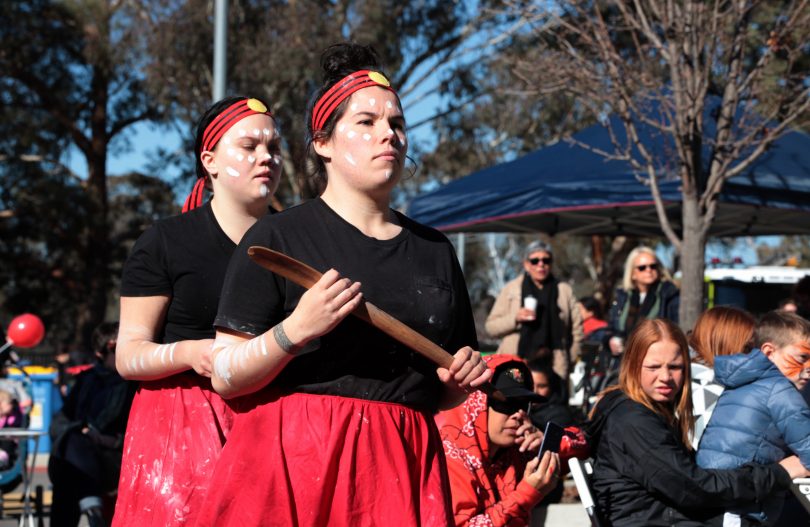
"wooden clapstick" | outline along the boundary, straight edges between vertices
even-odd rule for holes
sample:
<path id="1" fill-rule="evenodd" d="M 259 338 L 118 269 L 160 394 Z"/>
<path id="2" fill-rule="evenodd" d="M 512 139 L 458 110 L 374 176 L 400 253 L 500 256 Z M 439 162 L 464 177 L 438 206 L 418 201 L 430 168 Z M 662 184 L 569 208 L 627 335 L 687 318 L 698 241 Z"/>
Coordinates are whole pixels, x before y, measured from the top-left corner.
<path id="1" fill-rule="evenodd" d="M 432 361 L 437 365 L 448 369 L 453 361 L 453 356 L 436 344 L 370 302 L 364 300 L 352 313 L 373 326 Z M 279 252 L 260 246 L 251 246 L 248 250 L 248 254 L 257 264 L 307 289 L 311 288 L 321 277 L 321 273 L 306 264 Z M 488 383 L 478 388 L 489 396 L 501 401 L 505 400 L 504 395 Z"/>

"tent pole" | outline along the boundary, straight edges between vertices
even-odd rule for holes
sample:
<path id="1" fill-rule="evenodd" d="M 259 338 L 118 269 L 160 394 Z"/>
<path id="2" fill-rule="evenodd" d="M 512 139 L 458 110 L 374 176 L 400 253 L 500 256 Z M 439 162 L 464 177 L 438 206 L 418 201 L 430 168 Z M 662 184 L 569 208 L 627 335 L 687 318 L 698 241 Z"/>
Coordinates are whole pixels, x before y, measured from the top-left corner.
<path id="1" fill-rule="evenodd" d="M 227 0 L 215 0 L 215 7 L 214 59 L 213 70 L 214 74 L 213 101 L 215 102 L 223 98 L 226 90 L 227 62 L 227 22 L 228 4 Z"/>
<path id="2" fill-rule="evenodd" d="M 457 244 L 456 242 L 457 249 L 457 254 L 460 266 L 463 272 L 465 261 L 465 233 L 457 233 Z"/>

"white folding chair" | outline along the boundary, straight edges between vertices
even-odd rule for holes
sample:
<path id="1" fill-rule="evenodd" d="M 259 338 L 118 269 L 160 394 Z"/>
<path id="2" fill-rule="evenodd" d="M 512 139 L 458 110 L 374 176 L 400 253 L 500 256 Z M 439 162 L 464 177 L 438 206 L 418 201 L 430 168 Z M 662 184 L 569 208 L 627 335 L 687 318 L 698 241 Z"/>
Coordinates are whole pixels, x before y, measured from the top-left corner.
<path id="1" fill-rule="evenodd" d="M 795 478 L 791 489 L 798 500 L 809 514 L 810 512 L 810 478 Z"/>
<path id="2" fill-rule="evenodd" d="M 590 520 L 593 527 L 602 527 L 598 511 L 591 488 L 590 481 L 593 471 L 591 463 L 589 460 L 582 461 L 576 458 L 570 458 L 568 462 L 570 471 L 573 478 L 583 506 Z"/>

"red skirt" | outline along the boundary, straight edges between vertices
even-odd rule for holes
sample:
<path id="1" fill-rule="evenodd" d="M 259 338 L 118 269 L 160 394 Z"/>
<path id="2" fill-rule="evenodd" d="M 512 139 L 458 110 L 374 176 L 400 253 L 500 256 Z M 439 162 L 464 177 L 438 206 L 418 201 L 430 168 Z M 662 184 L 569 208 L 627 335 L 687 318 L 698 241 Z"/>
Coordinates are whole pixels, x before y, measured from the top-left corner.
<path id="1" fill-rule="evenodd" d="M 211 487 L 198 520 L 198 526 L 255 526 L 264 525 L 306 527 L 419 526 L 452 526 L 450 492 L 441 440 L 432 418 L 423 413 L 401 405 L 334 396 L 294 394 L 277 397 L 267 389 L 239 401 L 233 430 L 216 466 Z"/>
<path id="2" fill-rule="evenodd" d="M 133 402 L 126 432 L 116 508 L 113 527 L 146 526 L 160 527 L 194 525 L 210 482 L 214 466 L 233 422 L 233 413 L 222 398 L 212 390 L 210 380 L 192 373 L 183 373 L 162 380 L 142 382 Z"/>

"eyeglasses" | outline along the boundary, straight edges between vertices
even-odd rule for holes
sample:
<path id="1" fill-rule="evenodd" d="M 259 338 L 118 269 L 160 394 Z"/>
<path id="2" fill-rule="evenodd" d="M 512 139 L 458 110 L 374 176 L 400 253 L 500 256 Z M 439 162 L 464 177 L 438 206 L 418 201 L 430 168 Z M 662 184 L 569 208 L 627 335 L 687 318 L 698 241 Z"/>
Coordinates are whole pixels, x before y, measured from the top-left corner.
<path id="1" fill-rule="evenodd" d="M 550 257 L 542 257 L 538 258 L 530 258 L 526 260 L 532 265 L 537 265 L 542 262 L 542 263 L 546 265 L 550 265 L 552 262 L 552 258 Z"/>
<path id="2" fill-rule="evenodd" d="M 649 267 L 649 269 L 654 271 L 658 271 L 659 267 L 659 263 L 654 263 L 650 264 L 640 265 L 636 266 L 637 271 L 643 272 L 647 270 Z"/>

